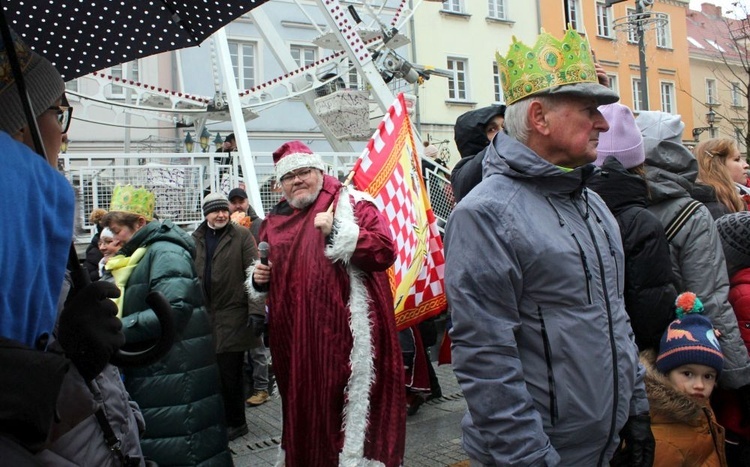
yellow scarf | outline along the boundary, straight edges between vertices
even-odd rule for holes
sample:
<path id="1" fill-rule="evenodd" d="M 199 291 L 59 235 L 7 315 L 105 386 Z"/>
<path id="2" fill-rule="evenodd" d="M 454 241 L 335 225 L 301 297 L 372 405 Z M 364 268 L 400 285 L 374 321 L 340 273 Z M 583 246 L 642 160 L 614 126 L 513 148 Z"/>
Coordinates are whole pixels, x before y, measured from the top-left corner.
<path id="1" fill-rule="evenodd" d="M 137 265 L 147 251 L 147 247 L 138 247 L 131 256 L 117 255 L 109 259 L 105 265 L 105 269 L 111 272 L 117 286 L 120 290 L 121 294 L 118 298 L 113 299 L 118 308 L 118 318 L 122 318 L 122 308 L 126 285 L 130 276 Z"/>

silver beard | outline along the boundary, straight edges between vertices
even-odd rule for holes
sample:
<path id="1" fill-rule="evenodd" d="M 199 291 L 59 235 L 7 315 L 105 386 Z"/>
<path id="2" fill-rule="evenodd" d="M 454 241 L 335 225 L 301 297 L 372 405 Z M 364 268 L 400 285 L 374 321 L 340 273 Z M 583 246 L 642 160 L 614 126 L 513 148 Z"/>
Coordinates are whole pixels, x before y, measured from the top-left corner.
<path id="1" fill-rule="evenodd" d="M 308 195 L 294 200 L 288 199 L 288 203 L 295 209 L 301 210 L 313 204 L 319 195 L 320 191 L 322 190 L 323 178 L 322 174 L 317 185 L 314 192 Z"/>

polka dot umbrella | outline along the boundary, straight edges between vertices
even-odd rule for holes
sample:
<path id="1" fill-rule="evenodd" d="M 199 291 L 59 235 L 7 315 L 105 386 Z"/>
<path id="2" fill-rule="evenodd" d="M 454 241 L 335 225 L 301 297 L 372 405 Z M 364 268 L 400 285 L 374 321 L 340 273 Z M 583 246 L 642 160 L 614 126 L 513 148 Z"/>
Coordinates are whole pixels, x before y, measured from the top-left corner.
<path id="1" fill-rule="evenodd" d="M 2 0 L 2 8 L 9 25 L 29 46 L 52 62 L 67 81 L 92 72 L 154 54 L 198 45 L 218 29 L 268 0 L 65 0 L 53 2 L 33 0 Z"/>

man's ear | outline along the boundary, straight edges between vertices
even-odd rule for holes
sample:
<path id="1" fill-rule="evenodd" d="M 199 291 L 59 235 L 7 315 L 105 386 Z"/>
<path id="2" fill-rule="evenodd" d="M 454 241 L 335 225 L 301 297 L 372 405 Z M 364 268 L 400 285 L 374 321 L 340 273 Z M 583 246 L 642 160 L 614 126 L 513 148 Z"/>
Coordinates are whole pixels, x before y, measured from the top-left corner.
<path id="1" fill-rule="evenodd" d="M 528 117 L 529 127 L 541 135 L 549 135 L 550 131 L 547 116 L 548 111 L 540 101 L 535 100 L 530 103 L 528 110 Z"/>

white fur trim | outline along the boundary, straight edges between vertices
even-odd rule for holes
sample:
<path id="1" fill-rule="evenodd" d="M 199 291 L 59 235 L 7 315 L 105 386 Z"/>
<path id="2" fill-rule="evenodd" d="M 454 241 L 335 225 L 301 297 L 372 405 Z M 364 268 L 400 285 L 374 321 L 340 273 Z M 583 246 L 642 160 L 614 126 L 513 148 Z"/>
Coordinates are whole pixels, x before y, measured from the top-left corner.
<path id="1" fill-rule="evenodd" d="M 256 260 L 253 264 L 246 269 L 246 278 L 245 285 L 248 297 L 252 302 L 257 303 L 264 303 L 269 292 L 262 292 L 255 289 L 252 282 L 253 273 L 256 267 L 260 260 Z"/>
<path id="2" fill-rule="evenodd" d="M 334 217 L 335 232 L 333 234 L 331 244 L 327 245 L 323 254 L 333 262 L 340 261 L 344 264 L 348 264 L 356 248 L 358 238 L 360 229 L 355 218 L 352 205 L 350 201 L 349 190 L 343 189 L 340 194 Z"/>
<path id="3" fill-rule="evenodd" d="M 326 167 L 319 155 L 314 153 L 313 154 L 301 153 L 291 153 L 281 158 L 276 164 L 275 171 L 277 182 L 279 182 L 283 176 L 292 171 L 297 169 L 309 167 L 325 171 Z"/>
<path id="4" fill-rule="evenodd" d="M 350 317 L 349 324 L 353 339 L 350 360 L 351 373 L 348 381 L 345 398 L 346 402 L 343 411 L 343 419 L 344 443 L 339 458 L 339 467 L 355 467 L 373 465 L 372 461 L 364 458 L 365 437 L 368 426 L 370 403 L 370 390 L 375 378 L 372 356 L 373 352 L 369 303 L 369 299 L 364 281 L 364 274 L 356 268 L 350 264 L 347 268 L 350 279 L 350 296 L 349 303 Z"/>

